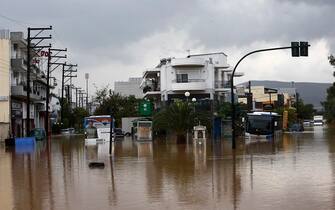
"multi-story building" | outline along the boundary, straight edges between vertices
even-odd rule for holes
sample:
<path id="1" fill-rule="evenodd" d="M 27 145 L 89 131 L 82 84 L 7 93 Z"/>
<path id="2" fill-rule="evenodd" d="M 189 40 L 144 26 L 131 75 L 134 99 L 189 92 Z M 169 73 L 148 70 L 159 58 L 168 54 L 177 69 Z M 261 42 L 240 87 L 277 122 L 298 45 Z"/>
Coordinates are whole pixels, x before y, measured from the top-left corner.
<path id="1" fill-rule="evenodd" d="M 124 96 L 130 96 L 132 95 L 136 97 L 134 98 L 141 98 L 143 97 L 143 93 L 141 88 L 140 87 L 141 81 L 142 83 L 142 78 L 140 77 L 136 77 L 134 78 L 129 78 L 129 80 L 127 81 L 116 81 L 114 84 L 114 92 L 117 93 L 118 93 Z"/>
<path id="2" fill-rule="evenodd" d="M 0 141 L 3 140 L 8 137 L 9 133 L 10 125 L 10 70 L 10 46 L 9 31 L 5 30 L 1 30 L 0 33 Z"/>
<path id="3" fill-rule="evenodd" d="M 29 116 L 31 129 L 35 127 L 44 128 L 46 91 L 46 78 L 44 73 L 41 69 L 42 65 L 39 61 L 36 52 L 31 52 L 35 58 L 31 61 L 31 67 L 30 84 L 27 84 L 27 42 L 24 38 L 23 32 L 10 32 L 11 50 L 11 116 L 12 134 L 15 136 L 25 136 L 27 116 L 27 91 L 29 85 L 31 90 L 30 95 L 30 111 Z"/>
<path id="4" fill-rule="evenodd" d="M 189 98 L 216 100 L 229 100 L 226 94 L 230 92 L 229 83 L 231 76 L 232 70 L 230 66 L 227 62 L 227 55 L 221 52 L 219 53 L 212 53 L 206 54 L 190 55 L 185 58 L 172 58 L 162 59 L 157 66 L 144 72 L 143 79 L 141 86 L 144 94 L 144 98 L 150 98 L 155 99 L 158 101 L 167 102 L 172 101 L 177 98 L 185 99 L 185 92 L 189 92 L 190 94 Z M 239 73 L 235 75 L 242 76 L 243 74 Z"/>

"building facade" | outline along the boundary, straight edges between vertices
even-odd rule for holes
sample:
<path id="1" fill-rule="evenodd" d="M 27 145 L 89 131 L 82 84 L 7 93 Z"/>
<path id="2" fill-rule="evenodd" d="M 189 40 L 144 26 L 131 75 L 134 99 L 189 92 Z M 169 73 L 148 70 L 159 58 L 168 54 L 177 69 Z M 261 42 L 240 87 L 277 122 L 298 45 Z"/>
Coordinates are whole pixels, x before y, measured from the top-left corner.
<path id="1" fill-rule="evenodd" d="M 0 141 L 5 140 L 3 139 L 8 138 L 9 134 L 10 126 L 10 38 L 9 31 L 5 30 L 0 30 Z"/>
<path id="2" fill-rule="evenodd" d="M 263 111 L 265 106 L 269 105 L 273 107 L 273 108 L 280 107 L 291 107 L 293 103 L 294 102 L 295 102 L 296 93 L 295 88 L 268 88 L 264 86 L 251 86 L 250 88 L 238 87 L 241 91 L 237 91 L 239 95 L 238 102 L 241 103 L 248 104 L 248 98 L 243 96 L 245 96 L 249 93 L 251 93 L 252 109 L 252 110 L 257 111 Z"/>
<path id="3" fill-rule="evenodd" d="M 118 93 L 124 96 L 130 96 L 132 95 L 136 97 L 134 98 L 141 98 L 143 97 L 143 93 L 141 88 L 140 87 L 141 81 L 142 83 L 142 78 L 140 77 L 135 77 L 133 78 L 129 78 L 129 80 L 127 81 L 116 81 L 114 84 L 114 92 L 117 93 Z"/>
<path id="4" fill-rule="evenodd" d="M 26 135 L 26 129 L 27 115 L 29 114 L 31 128 L 29 130 L 36 128 L 44 128 L 45 114 L 46 87 L 47 83 L 45 74 L 43 71 L 43 65 L 39 56 L 36 52 L 32 52 L 33 58 L 31 62 L 31 67 L 30 84 L 27 84 L 27 42 L 24 38 L 23 32 L 10 32 L 10 38 L 11 44 L 10 48 L 11 56 L 11 72 L 10 70 L 11 78 L 11 133 L 17 137 Z M 27 113 L 27 90 L 30 85 L 30 113 Z"/>
<path id="5" fill-rule="evenodd" d="M 162 59 L 157 66 L 144 72 L 141 87 L 143 91 L 143 97 L 146 98 L 156 99 L 157 101 L 168 102 L 180 98 L 185 99 L 185 91 L 190 93 L 189 99 L 194 98 L 198 100 L 204 99 L 213 100 L 227 100 L 227 93 L 230 92 L 230 86 L 229 82 L 231 77 L 232 70 L 230 66 L 227 62 L 227 55 L 221 52 L 219 53 L 212 53 L 206 54 L 190 55 L 185 58 L 172 58 Z M 237 74 L 242 76 L 244 74 Z"/>

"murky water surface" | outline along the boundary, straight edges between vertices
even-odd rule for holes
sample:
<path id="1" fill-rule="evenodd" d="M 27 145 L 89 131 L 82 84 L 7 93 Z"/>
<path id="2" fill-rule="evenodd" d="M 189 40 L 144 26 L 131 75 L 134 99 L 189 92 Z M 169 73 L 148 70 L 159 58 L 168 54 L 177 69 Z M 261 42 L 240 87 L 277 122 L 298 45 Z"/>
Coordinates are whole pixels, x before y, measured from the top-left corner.
<path id="1" fill-rule="evenodd" d="M 205 145 L 178 145 L 165 139 L 153 142 L 135 142 L 129 139 L 112 143 L 112 159 L 108 154 L 110 144 L 85 145 L 83 139 L 79 137 L 74 138 L 54 137 L 49 148 L 45 142 L 40 142 L 33 148 L 6 149 L 4 145 L 0 143 L 0 209 L 31 209 L 35 210 L 60 209 L 100 209 L 254 209 L 335 209 L 335 129 L 320 127 L 314 127 L 304 133 L 296 134 L 286 134 L 274 143 L 270 141 L 240 141 L 234 154 L 231 149 L 231 144 L 229 140 L 218 141 L 214 143 L 209 142 Z M 105 163 L 105 169 L 92 169 L 88 167 L 89 162 L 98 160 Z"/>

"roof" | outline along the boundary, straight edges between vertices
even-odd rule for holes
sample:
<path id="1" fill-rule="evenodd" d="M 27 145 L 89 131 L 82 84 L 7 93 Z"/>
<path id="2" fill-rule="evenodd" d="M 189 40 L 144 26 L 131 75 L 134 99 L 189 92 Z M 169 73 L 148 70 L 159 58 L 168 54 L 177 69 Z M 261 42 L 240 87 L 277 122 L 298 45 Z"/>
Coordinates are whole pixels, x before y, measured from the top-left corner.
<path id="1" fill-rule="evenodd" d="M 228 56 L 223 52 L 213 52 L 215 53 L 210 53 L 196 54 L 190 55 L 186 57 L 188 57 L 203 56 L 217 54 L 222 54 L 226 56 Z"/>

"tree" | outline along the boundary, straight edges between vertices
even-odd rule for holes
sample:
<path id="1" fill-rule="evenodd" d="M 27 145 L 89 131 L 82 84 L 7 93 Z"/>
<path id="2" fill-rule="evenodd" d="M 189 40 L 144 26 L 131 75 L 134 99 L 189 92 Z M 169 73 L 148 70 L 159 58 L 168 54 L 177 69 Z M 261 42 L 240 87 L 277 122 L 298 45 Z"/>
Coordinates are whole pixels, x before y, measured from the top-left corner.
<path id="1" fill-rule="evenodd" d="M 116 120 L 116 126 L 120 126 L 121 124 L 121 118 L 124 117 L 134 117 L 138 116 L 138 109 L 137 111 L 139 100 L 137 99 L 133 96 L 128 96 L 128 97 L 120 95 L 119 93 L 110 92 L 112 91 L 107 92 L 106 87 L 102 89 L 97 91 L 96 94 L 100 94 L 95 96 L 95 98 L 100 100 L 99 105 L 93 114 L 98 115 L 108 115 L 112 114 L 113 116 Z M 109 94 L 105 95 L 106 91 L 107 93 Z"/>
<path id="2" fill-rule="evenodd" d="M 168 106 L 161 110 L 153 116 L 153 124 L 154 130 L 166 130 L 172 132 L 177 135 L 177 143 L 185 143 L 186 138 L 184 137 L 188 130 L 192 129 L 194 125 L 198 124 L 199 122 L 204 125 L 208 125 L 210 121 L 210 114 L 207 112 L 195 112 L 195 106 L 190 103 L 182 101 L 177 101 Z"/>
<path id="3" fill-rule="evenodd" d="M 74 108 L 72 113 L 73 125 L 76 130 L 82 130 L 83 128 L 83 121 L 85 117 L 89 116 L 89 114 L 85 108 L 79 107 L 75 107 L 77 108 Z"/>
<path id="4" fill-rule="evenodd" d="M 104 102 L 108 97 L 109 90 L 108 86 L 109 85 L 105 86 L 100 89 L 96 89 L 94 100 L 100 104 L 98 105 L 102 105 Z"/>
<path id="5" fill-rule="evenodd" d="M 312 119 L 316 111 L 314 108 L 315 107 L 311 104 L 304 104 L 303 100 L 301 99 L 299 99 L 298 103 L 293 104 L 294 107 L 296 108 L 297 116 L 298 119 Z"/>
<path id="6" fill-rule="evenodd" d="M 327 89 L 327 96 L 326 101 L 321 103 L 323 105 L 325 112 L 325 116 L 326 120 L 330 123 L 334 123 L 335 119 L 335 83 L 333 83 L 333 85 Z M 331 54 L 328 58 L 329 62 L 331 66 L 335 67 L 335 57 L 332 55 Z M 333 74 L 334 78 L 335 76 L 335 71 Z"/>
<path id="7" fill-rule="evenodd" d="M 67 100 L 64 100 L 63 105 L 62 111 L 63 113 L 63 119 L 61 119 L 63 124 L 62 123 L 61 128 L 68 128 L 73 126 L 74 121 L 72 117 L 73 117 L 73 115 L 71 107 Z"/>
<path id="8" fill-rule="evenodd" d="M 335 119 L 335 83 L 333 83 L 333 85 L 327 89 L 327 96 L 326 101 L 321 104 L 323 105 L 325 112 L 325 117 L 328 122 L 333 123 L 334 123 Z"/>

